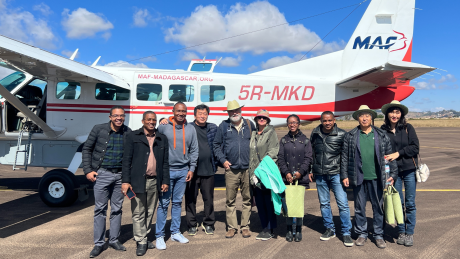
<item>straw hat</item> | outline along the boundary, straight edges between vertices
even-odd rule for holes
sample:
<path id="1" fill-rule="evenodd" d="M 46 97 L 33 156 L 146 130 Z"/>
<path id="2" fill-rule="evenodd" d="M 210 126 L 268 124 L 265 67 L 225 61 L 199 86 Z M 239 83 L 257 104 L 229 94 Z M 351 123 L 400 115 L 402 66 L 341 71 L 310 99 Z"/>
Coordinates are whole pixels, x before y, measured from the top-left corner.
<path id="1" fill-rule="evenodd" d="M 260 109 L 257 113 L 255 117 L 254 118 L 255 121 L 257 117 L 263 117 L 267 119 L 268 123 L 270 123 L 269 113 L 268 111 L 264 109 Z"/>
<path id="2" fill-rule="evenodd" d="M 242 106 L 240 106 L 238 102 L 235 100 L 231 100 L 233 101 L 229 101 L 227 105 L 227 109 L 223 111 L 230 111 L 238 109 L 244 107 L 244 105 Z"/>
<path id="3" fill-rule="evenodd" d="M 390 103 L 383 105 L 381 109 L 382 113 L 386 115 L 387 110 L 390 108 L 399 108 L 403 114 L 404 115 L 406 115 L 408 112 L 409 111 L 407 107 L 403 105 L 398 101 L 396 100 L 394 100 Z"/>
<path id="4" fill-rule="evenodd" d="M 367 105 L 361 105 L 358 110 L 353 113 L 352 116 L 355 120 L 358 120 L 359 114 L 365 112 L 371 114 L 373 120 L 374 119 L 377 117 L 377 113 L 369 108 Z"/>

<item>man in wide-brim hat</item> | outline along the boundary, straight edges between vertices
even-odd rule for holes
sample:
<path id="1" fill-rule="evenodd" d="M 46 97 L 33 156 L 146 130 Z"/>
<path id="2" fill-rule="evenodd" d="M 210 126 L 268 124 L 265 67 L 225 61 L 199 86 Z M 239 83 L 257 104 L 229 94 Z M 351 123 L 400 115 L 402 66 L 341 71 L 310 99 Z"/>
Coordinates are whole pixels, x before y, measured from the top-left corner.
<path id="1" fill-rule="evenodd" d="M 238 223 L 236 211 L 236 196 L 240 188 L 243 201 L 243 207 L 241 215 L 241 222 L 240 227 L 243 238 L 251 237 L 249 229 L 249 220 L 251 212 L 251 196 L 249 174 L 248 170 L 249 166 L 249 160 L 251 132 L 256 129 L 255 125 L 250 121 L 242 118 L 242 106 L 236 100 L 228 101 L 227 110 L 229 117 L 220 124 L 214 139 L 213 147 L 215 156 L 225 169 L 226 193 L 226 218 L 228 231 L 225 238 L 232 238 L 238 230 Z"/>
<path id="2" fill-rule="evenodd" d="M 364 246 L 368 236 L 366 212 L 366 205 L 368 198 L 371 202 L 373 210 L 373 234 L 377 247 L 384 249 L 386 244 L 383 238 L 385 225 L 383 207 L 383 191 L 387 183 L 392 185 L 398 173 L 397 163 L 394 161 L 389 162 L 390 166 L 390 174 L 386 176 L 385 169 L 385 156 L 392 153 L 392 149 L 390 140 L 384 131 L 378 128 L 372 127 L 372 120 L 377 116 L 376 112 L 372 110 L 366 105 L 361 105 L 357 111 L 353 113 L 353 118 L 359 121 L 359 126 L 350 131 L 345 135 L 341 161 L 341 178 L 345 187 L 352 186 L 354 195 L 355 222 L 354 231 L 358 235 L 358 239 L 354 242 L 358 246 Z"/>

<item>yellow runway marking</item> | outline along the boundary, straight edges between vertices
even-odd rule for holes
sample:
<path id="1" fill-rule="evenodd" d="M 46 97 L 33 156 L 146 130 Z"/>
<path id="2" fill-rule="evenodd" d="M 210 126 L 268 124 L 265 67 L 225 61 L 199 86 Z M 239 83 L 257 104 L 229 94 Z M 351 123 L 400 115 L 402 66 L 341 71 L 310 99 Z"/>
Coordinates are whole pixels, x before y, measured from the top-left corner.
<path id="1" fill-rule="evenodd" d="M 12 224 L 4 227 L 0 228 L 0 230 L 2 230 L 9 227 L 16 225 L 34 218 L 44 215 L 51 212 L 52 211 L 47 211 L 47 212 L 34 216 L 18 222 Z"/>
<path id="2" fill-rule="evenodd" d="M 456 150 L 460 150 L 459 148 L 454 148 L 440 147 L 435 147 L 423 146 L 419 146 L 422 148 L 426 148 L 441 149 L 445 149 Z"/>

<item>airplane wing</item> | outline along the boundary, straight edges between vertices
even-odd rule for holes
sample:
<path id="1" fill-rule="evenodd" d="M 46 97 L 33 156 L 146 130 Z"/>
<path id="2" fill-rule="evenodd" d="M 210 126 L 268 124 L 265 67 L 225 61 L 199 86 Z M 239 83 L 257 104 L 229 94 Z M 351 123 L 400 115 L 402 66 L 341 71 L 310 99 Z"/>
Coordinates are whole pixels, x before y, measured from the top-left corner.
<path id="1" fill-rule="evenodd" d="M 348 88 L 353 88 L 374 86 L 387 87 L 396 87 L 406 85 L 410 81 L 424 74 L 435 70 L 436 68 L 431 67 L 415 63 L 402 61 L 389 61 L 385 64 L 365 71 L 336 83 L 337 86 Z"/>
<path id="2" fill-rule="evenodd" d="M 95 82 L 103 82 L 118 86 L 126 89 L 130 89 L 129 84 L 120 78 L 112 74 L 60 56 L 40 49 L 30 45 L 0 35 L 0 58 L 5 62 L 38 78 L 45 80 L 55 78 L 59 81 Z"/>

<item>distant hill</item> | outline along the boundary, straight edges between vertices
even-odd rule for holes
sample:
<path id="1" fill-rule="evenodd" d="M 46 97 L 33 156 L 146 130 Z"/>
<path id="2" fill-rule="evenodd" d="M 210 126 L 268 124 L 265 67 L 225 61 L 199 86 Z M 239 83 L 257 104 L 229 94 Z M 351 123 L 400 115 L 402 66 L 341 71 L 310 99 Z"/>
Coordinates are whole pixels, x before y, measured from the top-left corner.
<path id="1" fill-rule="evenodd" d="M 446 118 L 460 118 L 460 111 L 450 110 L 442 110 L 444 111 L 430 112 L 432 111 L 418 112 L 409 112 L 406 116 L 406 118 L 413 119 L 425 119 Z M 336 119 L 341 120 L 353 120 L 353 119 L 350 114 L 346 116 L 339 117 Z M 376 110 L 377 113 L 379 118 L 383 118 L 383 115 L 380 110 Z"/>

